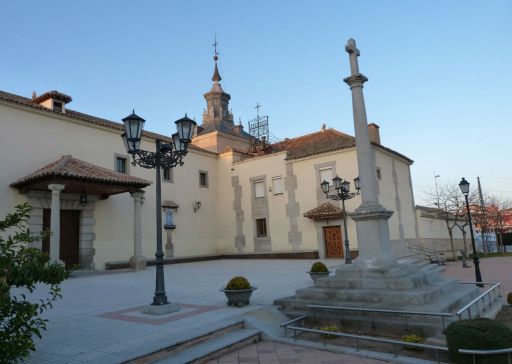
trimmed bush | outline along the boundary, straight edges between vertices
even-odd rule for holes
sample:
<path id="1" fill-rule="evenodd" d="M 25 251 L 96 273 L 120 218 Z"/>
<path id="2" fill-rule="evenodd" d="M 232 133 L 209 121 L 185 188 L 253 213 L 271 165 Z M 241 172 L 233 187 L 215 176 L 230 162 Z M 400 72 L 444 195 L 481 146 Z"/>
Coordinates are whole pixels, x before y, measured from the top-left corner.
<path id="1" fill-rule="evenodd" d="M 322 262 L 319 261 L 314 263 L 313 264 L 311 267 L 310 272 L 315 273 L 319 273 L 328 272 L 327 266 Z"/>
<path id="2" fill-rule="evenodd" d="M 512 347 L 512 329 L 500 322 L 494 320 L 483 318 L 469 320 L 463 320 L 451 323 L 445 331 L 449 351 L 450 359 L 457 363 L 466 364 L 472 364 L 473 360 L 472 355 L 461 354 L 457 351 L 460 349 L 488 350 L 509 348 Z M 490 356 L 478 356 L 478 364 L 496 364 L 507 363 L 507 359 L 506 355 L 494 355 Z"/>
<path id="3" fill-rule="evenodd" d="M 228 282 L 225 289 L 228 290 L 241 290 L 250 289 L 251 287 L 250 283 L 249 282 L 245 277 L 241 276 L 235 276 Z"/>

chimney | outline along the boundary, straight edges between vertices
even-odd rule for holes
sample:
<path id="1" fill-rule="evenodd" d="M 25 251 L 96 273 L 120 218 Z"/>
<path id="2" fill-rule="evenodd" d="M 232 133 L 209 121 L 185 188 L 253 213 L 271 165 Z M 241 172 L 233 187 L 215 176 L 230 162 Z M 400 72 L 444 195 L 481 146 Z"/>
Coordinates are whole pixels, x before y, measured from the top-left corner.
<path id="1" fill-rule="evenodd" d="M 47 108 L 54 111 L 58 112 L 65 113 L 65 105 L 73 100 L 71 97 L 67 95 L 54 90 L 45 93 L 39 96 L 37 96 L 35 92 L 32 94 L 32 98 L 33 102 L 39 105 Z"/>
<path id="2" fill-rule="evenodd" d="M 373 123 L 372 123 L 368 125 L 368 129 L 369 137 L 371 142 L 377 144 L 381 144 L 380 141 L 380 136 L 379 127 L 377 124 Z"/>

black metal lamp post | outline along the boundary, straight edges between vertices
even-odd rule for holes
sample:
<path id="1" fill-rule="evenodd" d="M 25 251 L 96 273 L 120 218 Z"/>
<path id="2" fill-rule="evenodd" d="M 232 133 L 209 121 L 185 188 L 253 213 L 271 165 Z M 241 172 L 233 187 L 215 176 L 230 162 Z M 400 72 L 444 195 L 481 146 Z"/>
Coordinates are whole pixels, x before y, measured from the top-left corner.
<path id="1" fill-rule="evenodd" d="M 350 182 L 341 178 L 337 176 L 332 179 L 334 188 L 337 194 L 329 195 L 329 182 L 325 181 L 325 180 L 321 183 L 321 187 L 326 196 L 326 198 L 334 200 L 341 200 L 342 202 L 343 213 L 344 223 L 345 247 L 346 252 L 345 255 L 345 264 L 352 264 L 352 261 L 349 248 L 349 244 L 346 213 L 345 206 L 345 201 L 354 197 L 360 194 L 359 176 L 354 179 L 354 183 L 356 191 L 354 192 L 350 192 Z"/>
<path id="2" fill-rule="evenodd" d="M 465 198 L 467 214 L 468 214 L 468 219 L 470 231 L 471 240 L 473 253 L 473 259 L 475 270 L 476 282 L 482 282 L 482 279 L 479 264 L 479 260 L 476 249 L 474 236 L 471 216 L 468 198 L 470 183 L 464 178 L 460 181 L 459 186 Z M 483 287 L 481 283 L 476 286 Z"/>
<path id="3" fill-rule="evenodd" d="M 156 169 L 156 218 L 157 250 L 155 255 L 156 259 L 155 263 L 156 267 L 156 287 L 152 305 L 160 306 L 168 304 L 165 288 L 163 267 L 164 263 L 162 245 L 162 219 L 161 196 L 161 168 L 172 168 L 178 165 L 183 165 L 183 157 L 188 153 L 188 145 L 191 141 L 193 129 L 196 122 L 190 119 L 185 114 L 185 117 L 176 121 L 177 133 L 173 134 L 171 143 L 165 143 L 160 140 L 156 139 L 156 152 L 151 152 L 140 149 L 141 137 L 145 120 L 133 113 L 122 120 L 125 127 L 125 132 L 122 136 L 127 152 L 133 156 L 133 165 L 138 165 L 144 168 L 151 169 Z"/>

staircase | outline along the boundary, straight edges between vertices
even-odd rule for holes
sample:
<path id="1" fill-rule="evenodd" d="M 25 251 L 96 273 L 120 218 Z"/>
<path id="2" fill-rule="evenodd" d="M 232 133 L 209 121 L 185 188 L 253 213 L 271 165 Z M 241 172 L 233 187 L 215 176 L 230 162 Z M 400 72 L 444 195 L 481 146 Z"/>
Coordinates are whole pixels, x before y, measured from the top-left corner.
<path id="1" fill-rule="evenodd" d="M 189 363 L 200 364 L 217 358 L 223 355 L 251 344 L 260 341 L 260 336 L 261 332 L 259 330 L 246 328 L 243 320 L 229 322 L 223 322 L 197 332 L 194 337 L 178 342 L 154 352 L 131 360 L 124 363 L 127 364 L 142 364 L 146 363 L 173 364 L 182 364 Z"/>

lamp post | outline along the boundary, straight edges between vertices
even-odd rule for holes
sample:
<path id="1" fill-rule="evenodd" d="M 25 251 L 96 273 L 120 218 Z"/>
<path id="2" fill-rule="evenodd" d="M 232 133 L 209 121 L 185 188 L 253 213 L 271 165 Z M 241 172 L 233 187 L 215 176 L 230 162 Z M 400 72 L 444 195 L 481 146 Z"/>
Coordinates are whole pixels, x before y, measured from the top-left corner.
<path id="1" fill-rule="evenodd" d="M 475 244 L 472 222 L 469 204 L 468 197 L 470 183 L 464 178 L 460 181 L 459 186 L 465 198 L 467 214 L 468 214 L 468 219 L 470 231 L 471 240 L 473 253 L 473 260 L 475 268 L 475 272 L 476 282 L 480 282 L 476 286 L 483 287 L 481 274 L 479 264 L 479 260 Z"/>
<path id="2" fill-rule="evenodd" d="M 332 179 L 334 188 L 337 194 L 329 195 L 329 182 L 325 181 L 325 180 L 321 183 L 321 187 L 326 196 L 326 198 L 334 200 L 341 200 L 342 204 L 344 224 L 345 246 L 346 253 L 345 254 L 345 264 L 352 264 L 352 261 L 349 248 L 349 244 L 346 213 L 345 206 L 345 201 L 354 197 L 360 194 L 359 176 L 355 178 L 354 181 L 356 192 L 350 192 L 350 182 L 341 178 L 337 176 Z"/>
<path id="3" fill-rule="evenodd" d="M 156 277 L 155 292 L 152 305 L 161 306 L 169 304 L 166 294 L 165 289 L 163 266 L 164 265 L 162 245 L 162 218 L 161 195 L 161 168 L 172 168 L 178 165 L 183 165 L 183 157 L 188 153 L 188 145 L 191 140 L 193 128 L 196 123 L 185 115 L 185 117 L 176 121 L 177 133 L 173 134 L 171 143 L 165 143 L 161 140 L 155 140 L 156 150 L 153 152 L 140 149 L 141 137 L 145 120 L 132 112 L 132 114 L 123 119 L 125 131 L 122 135 L 123 140 L 128 153 L 132 155 L 133 159 L 133 165 L 138 165 L 143 168 L 150 169 L 156 169 L 156 226 L 157 248 L 155 255 Z"/>

